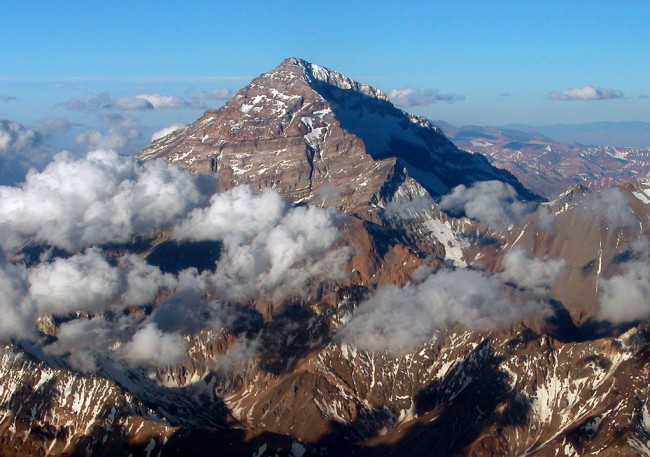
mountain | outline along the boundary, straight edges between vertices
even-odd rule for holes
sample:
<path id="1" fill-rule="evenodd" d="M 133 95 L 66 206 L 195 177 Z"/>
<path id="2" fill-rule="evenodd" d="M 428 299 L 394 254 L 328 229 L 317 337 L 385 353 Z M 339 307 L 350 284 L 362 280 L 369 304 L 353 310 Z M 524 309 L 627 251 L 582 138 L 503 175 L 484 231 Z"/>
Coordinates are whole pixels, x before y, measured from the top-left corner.
<path id="1" fill-rule="evenodd" d="M 490 165 L 484 157 L 459 150 L 429 121 L 395 108 L 381 91 L 365 84 L 358 83 L 336 72 L 300 59 L 288 58 L 276 68 L 256 78 L 217 111 L 208 111 L 196 121 L 154 142 L 137 156 L 144 160 L 162 158 L 171 163 L 197 171 L 217 170 L 224 178 L 225 189 L 241 183 L 251 183 L 255 188 L 272 187 L 291 200 L 319 203 L 328 195 L 329 203 L 346 212 L 362 215 L 370 211 L 378 199 L 391 195 L 407 177 L 412 178 L 432 196 L 444 195 L 459 184 L 470 185 L 476 181 L 499 180 L 510 184 L 525 198 L 535 198 L 511 174 Z"/>
<path id="2" fill-rule="evenodd" d="M 514 175 L 529 189 L 548 198 L 554 198 L 578 183 L 596 190 L 611 187 L 624 182 L 635 182 L 650 178 L 650 147 L 584 146 L 576 143 L 566 144 L 555 141 L 539 133 L 494 127 L 464 126 L 459 128 L 440 121 L 436 122 L 456 145 L 463 149 L 487 155 L 493 165 L 508 170 Z"/>
<path id="3" fill-rule="evenodd" d="M 510 230 L 497 235 L 499 242 L 477 250 L 480 261 L 494 271 L 502 270 L 504 258 L 513 250 L 522 249 L 538 258 L 550 258 L 563 261 L 563 273 L 554 284 L 550 296 L 556 305 L 569 312 L 571 325 L 577 326 L 572 330 L 572 338 L 585 338 L 605 335 L 634 326 L 640 319 L 633 314 L 625 315 L 625 306 L 645 306 L 647 299 L 641 297 L 626 299 L 623 292 L 614 299 L 608 298 L 608 291 L 603 292 L 603 285 L 611 285 L 613 281 L 619 281 L 622 288 L 631 293 L 636 286 L 645 282 L 641 279 L 638 283 L 634 280 L 628 281 L 621 278 L 643 278 L 645 274 L 646 251 L 645 244 L 649 236 L 650 208 L 650 181 L 638 183 L 627 183 L 600 191 L 591 190 L 581 185 L 570 188 L 556 199 L 543 204 L 537 212 L 531 214 Z M 602 319 L 602 305 L 606 302 L 618 310 L 617 319 L 608 321 Z M 478 259 L 470 258 L 469 263 L 475 263 Z"/>
<path id="4" fill-rule="evenodd" d="M 578 185 L 545 204 L 509 173 L 494 167 L 482 155 L 459 150 L 432 123 L 394 108 L 380 91 L 322 67 L 292 57 L 253 81 L 219 110 L 206 112 L 199 120 L 150 144 L 133 169 L 92 155 L 92 171 L 59 157 L 59 166 L 81 169 L 84 182 L 114 166 L 123 180 L 107 175 L 120 197 L 107 205 L 78 203 L 82 222 L 108 221 L 120 231 L 130 228 L 120 205 L 134 191 L 140 212 L 156 217 L 218 178 L 219 192 L 195 197 L 200 201 L 178 223 L 150 227 L 124 242 L 97 243 L 89 247 L 56 249 L 60 236 L 19 242 L 15 257 L 0 260 L 0 287 L 21 311 L 53 270 L 52 283 L 39 297 L 50 305 L 36 321 L 37 339 L 9 338 L 0 345 L 0 456 L 85 455 L 182 456 L 186 455 L 263 456 L 502 456 L 648 455 L 650 451 L 650 336 L 647 291 L 650 286 L 650 185 L 640 182 L 598 192 Z M 105 282 L 118 290 L 119 306 L 91 307 L 86 302 L 101 300 Z M 58 197 L 51 175 L 30 178 Z M 167 162 L 191 169 L 198 184 L 190 187 L 191 175 L 176 168 L 167 180 Z M 22 229 L 30 212 L 16 203 L 15 223 Z M 132 303 L 154 283 L 161 283 L 140 305 Z M 262 287 L 287 267 L 285 281 Z M 90 236 L 70 219 L 73 237 Z M 538 135 L 527 135 L 518 141 L 547 141 Z M 64 293 L 52 293 L 64 281 Z M 121 277 L 114 271 L 129 267 Z"/>

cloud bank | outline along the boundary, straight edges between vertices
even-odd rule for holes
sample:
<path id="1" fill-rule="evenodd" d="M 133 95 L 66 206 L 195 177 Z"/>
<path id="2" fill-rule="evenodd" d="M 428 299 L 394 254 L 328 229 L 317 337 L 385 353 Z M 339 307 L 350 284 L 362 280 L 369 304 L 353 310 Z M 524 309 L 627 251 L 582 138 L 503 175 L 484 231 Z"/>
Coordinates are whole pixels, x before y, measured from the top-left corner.
<path id="1" fill-rule="evenodd" d="M 32 171 L 21 186 L 0 186 L 0 311 L 4 315 L 0 327 L 0 339 L 25 338 L 38 342 L 37 322 L 52 315 L 63 317 L 55 340 L 43 349 L 81 371 L 94 370 L 100 357 L 124 361 L 132 365 L 147 366 L 176 363 L 187 354 L 186 336 L 205 328 L 216 330 L 229 327 L 239 319 L 251 319 L 244 310 L 251 299 L 272 302 L 310 294 L 312 280 L 342 279 L 342 266 L 349 256 L 348 249 L 338 245 L 340 216 L 335 211 L 312 207 L 293 207 L 271 188 L 256 194 L 248 185 L 217 194 L 215 176 L 194 175 L 161 161 L 140 163 L 106 150 L 97 150 L 80 159 L 62 152 L 42 172 Z M 108 256 L 100 246 L 126 242 L 137 236 L 149 236 L 154 229 L 167 228 L 175 240 L 220 241 L 223 245 L 215 271 L 190 268 L 170 275 L 135 255 Z M 49 250 L 29 270 L 22 261 L 21 247 L 32 242 L 67 250 L 71 255 L 52 259 Z M 244 341 L 222 363 L 255 353 L 255 346 Z M 244 304 L 239 309 L 231 303 Z"/>

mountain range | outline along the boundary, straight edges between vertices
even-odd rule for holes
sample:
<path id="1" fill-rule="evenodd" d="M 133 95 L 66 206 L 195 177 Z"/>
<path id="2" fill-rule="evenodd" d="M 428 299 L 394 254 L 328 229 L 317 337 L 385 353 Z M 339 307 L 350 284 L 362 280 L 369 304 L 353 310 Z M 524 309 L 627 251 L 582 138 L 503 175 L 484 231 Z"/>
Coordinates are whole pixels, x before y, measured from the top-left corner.
<path id="1" fill-rule="evenodd" d="M 395 108 L 381 91 L 319 65 L 290 57 L 240 90 L 226 105 L 155 141 L 127 165 L 102 150 L 80 162 L 63 155 L 21 187 L 2 190 L 5 217 L 1 282 L 18 311 L 36 303 L 36 311 L 22 320 L 34 327 L 19 334 L 0 325 L 0 335 L 8 334 L 0 358 L 0 456 L 73 455 L 208 455 L 295 456 L 322 455 L 503 456 L 648 455 L 650 448 L 648 291 L 650 287 L 650 185 L 643 181 L 592 190 L 560 174 L 545 188 L 540 156 L 508 169 L 513 157 L 495 158 L 489 151 L 518 150 L 517 158 L 528 158 L 527 149 L 509 143 L 557 145 L 545 137 L 517 132 L 442 126 Z M 51 197 L 68 217 L 55 224 L 47 211 L 30 211 Z M 21 206 L 23 195 L 45 182 L 47 192 Z M 100 179 L 110 183 L 81 193 L 67 191 Z"/>
<path id="2" fill-rule="evenodd" d="M 505 169 L 511 172 L 529 189 L 548 198 L 555 198 L 574 185 L 580 184 L 595 190 L 604 189 L 625 182 L 636 182 L 650 179 L 650 169 L 648 165 L 650 157 L 650 147 L 620 147 L 610 145 L 615 143 L 607 143 L 601 146 L 584 146 L 576 143 L 568 144 L 556 141 L 536 132 L 494 127 L 466 126 L 458 128 L 442 121 L 435 122 L 458 147 L 486 155 L 495 166 Z"/>
<path id="3" fill-rule="evenodd" d="M 631 148 L 646 148 L 650 146 L 650 123 L 640 121 L 612 122 L 601 121 L 581 124 L 558 124 L 546 126 L 532 126 L 524 124 L 509 124 L 502 127 L 506 129 L 517 130 L 527 132 L 537 132 L 549 137 L 558 142 L 569 144 L 579 144 L 587 146 L 599 146 L 612 145 Z"/>

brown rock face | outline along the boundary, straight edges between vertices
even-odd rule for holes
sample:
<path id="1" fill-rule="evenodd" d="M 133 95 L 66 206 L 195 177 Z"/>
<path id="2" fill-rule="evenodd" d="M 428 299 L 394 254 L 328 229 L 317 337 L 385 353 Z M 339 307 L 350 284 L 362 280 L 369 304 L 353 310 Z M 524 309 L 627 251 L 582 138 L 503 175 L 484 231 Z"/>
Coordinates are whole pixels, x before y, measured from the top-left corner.
<path id="1" fill-rule="evenodd" d="M 222 173 L 225 188 L 248 182 L 255 188 L 272 187 L 291 200 L 333 205 L 346 212 L 370 219 L 375 204 L 390 198 L 407 176 L 412 177 L 433 196 L 445 194 L 454 186 L 482 180 L 498 179 L 513 184 L 523 196 L 532 197 L 509 173 L 492 167 L 482 156 L 460 151 L 434 126 L 426 120 L 395 108 L 382 92 L 365 84 L 358 83 L 334 71 L 294 58 L 284 60 L 276 69 L 262 75 L 243 88 L 221 109 L 207 112 L 195 122 L 156 141 L 138 156 L 143 160 L 160 158 L 195 171 Z"/>

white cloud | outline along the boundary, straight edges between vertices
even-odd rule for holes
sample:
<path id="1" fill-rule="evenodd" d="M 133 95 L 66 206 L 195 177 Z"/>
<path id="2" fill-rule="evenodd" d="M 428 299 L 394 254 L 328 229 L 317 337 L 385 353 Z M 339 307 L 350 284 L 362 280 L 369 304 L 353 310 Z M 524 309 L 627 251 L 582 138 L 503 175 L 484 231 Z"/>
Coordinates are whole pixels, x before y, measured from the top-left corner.
<path id="1" fill-rule="evenodd" d="M 122 336 L 114 323 L 101 316 L 88 319 L 77 319 L 63 323 L 59 326 L 55 341 L 44 348 L 46 353 L 64 358 L 72 368 L 85 372 L 91 372 L 97 370 L 97 357 L 103 354 L 107 354 L 107 348 L 115 344 Z"/>
<path id="2" fill-rule="evenodd" d="M 599 309 L 598 315 L 600 319 L 616 323 L 620 323 L 646 319 L 650 318 L 650 304 L 647 299 L 650 295 L 650 242 L 646 239 L 641 239 L 631 244 L 632 260 L 623 264 L 619 273 L 609 278 L 601 279 L 600 286 Z"/>
<path id="3" fill-rule="evenodd" d="M 379 289 L 372 298 L 358 306 L 351 319 L 339 332 L 339 336 L 346 342 L 352 343 L 361 349 L 373 351 L 388 351 L 394 354 L 403 354 L 430 340 L 438 329 L 448 328 L 454 325 L 461 325 L 472 330 L 488 330 L 502 328 L 525 318 L 548 315 L 548 307 L 538 302 L 514 303 L 505 292 L 499 277 L 472 270 L 441 270 L 420 283 L 401 287 L 389 286 Z"/>
<path id="4" fill-rule="evenodd" d="M 397 106 L 402 107 L 407 107 L 430 104 L 442 101 L 442 102 L 453 103 L 459 101 L 464 101 L 465 97 L 461 95 L 449 94 L 441 94 L 437 89 L 427 89 L 423 90 L 408 88 L 390 90 L 388 95 L 389 99 Z"/>
<path id="5" fill-rule="evenodd" d="M 97 149 L 110 149 L 120 151 L 125 149 L 131 146 L 141 138 L 140 124 L 138 120 L 134 118 L 112 113 L 101 116 L 107 127 L 103 130 L 93 129 L 80 133 L 76 138 L 77 144 L 88 144 L 88 152 Z"/>
<path id="6" fill-rule="evenodd" d="M 0 340 L 5 340 L 11 338 L 22 338 L 27 337 L 34 333 L 33 327 L 36 314 L 36 308 L 33 302 L 28 295 L 28 272 L 25 265 L 21 265 L 5 264 L 1 257 L 0 252 L 0 316 Z"/>
<path id="7" fill-rule="evenodd" d="M 34 128 L 38 133 L 44 136 L 49 136 L 55 133 L 66 131 L 76 125 L 71 123 L 67 119 L 47 118 L 37 123 Z"/>
<path id="8" fill-rule="evenodd" d="M 161 129 L 156 131 L 152 134 L 151 140 L 152 142 L 169 134 L 179 129 L 184 127 L 185 126 L 175 124 Z"/>
<path id="9" fill-rule="evenodd" d="M 180 335 L 176 333 L 164 333 L 153 323 L 148 323 L 134 334 L 131 340 L 126 344 L 121 352 L 121 357 L 131 364 L 141 366 L 154 366 L 172 365 L 178 362 L 187 353 L 187 345 Z"/>
<path id="10" fill-rule="evenodd" d="M 217 361 L 216 368 L 223 371 L 230 372 L 234 372 L 241 368 L 241 365 L 251 361 L 260 356 L 261 350 L 261 343 L 260 338 L 246 338 L 240 337 L 234 344 L 229 347 L 226 353 L 221 355 Z"/>
<path id="11" fill-rule="evenodd" d="M 0 120 L 0 155 L 14 154 L 15 153 L 22 150 L 33 148 L 39 145 L 41 139 L 39 134 L 34 130 L 28 129 L 19 123 L 7 120 Z"/>
<path id="12" fill-rule="evenodd" d="M 607 221 L 607 225 L 612 229 L 632 226 L 638 223 L 635 215 L 629 205 L 625 195 L 619 188 L 610 188 L 590 195 L 585 199 L 582 205 L 579 209 L 578 214 L 583 219 L 590 220 L 595 217 L 599 217 Z"/>
<path id="13" fill-rule="evenodd" d="M 553 91 L 548 94 L 548 98 L 552 100 L 598 100 L 622 98 L 624 96 L 621 91 L 610 88 L 597 88 L 590 85 L 581 87 L 571 88 L 561 91 Z"/>
<path id="14" fill-rule="evenodd" d="M 109 112 L 114 110 L 131 111 L 144 111 L 164 109 L 180 109 L 184 108 L 205 109 L 205 104 L 197 102 L 189 102 L 180 97 L 175 95 L 153 94 L 140 94 L 133 96 L 125 96 L 114 98 L 108 93 L 102 93 L 98 94 L 86 93 L 83 98 L 72 99 L 64 104 L 69 110 L 85 112 Z"/>
<path id="15" fill-rule="evenodd" d="M 98 249 L 94 248 L 65 259 L 57 259 L 49 263 L 42 263 L 29 271 L 30 294 L 35 301 L 41 314 L 64 314 L 79 310 L 94 313 L 103 311 L 109 308 L 115 309 L 146 304 L 152 302 L 159 290 L 164 287 L 173 288 L 175 283 L 171 275 L 165 275 L 157 268 L 147 264 L 137 256 L 131 255 L 121 258 L 118 266 L 111 266 Z"/>
<path id="16" fill-rule="evenodd" d="M 29 275 L 30 285 L 30 293 L 38 305 L 40 312 L 44 314 L 63 314 L 82 309 L 91 312 L 96 312 L 101 310 L 119 295 L 119 291 L 122 287 L 120 275 L 117 269 L 111 267 L 98 250 L 93 249 L 83 254 L 76 255 L 67 259 L 58 259 L 51 263 L 44 263 L 31 270 Z"/>
<path id="17" fill-rule="evenodd" d="M 387 217 L 393 217 L 408 216 L 416 213 L 420 213 L 432 209 L 434 202 L 430 197 L 417 196 L 412 199 L 407 201 L 391 201 L 386 206 L 384 214 Z"/>
<path id="18" fill-rule="evenodd" d="M 65 103 L 67 110 L 85 112 L 96 112 L 102 110 L 110 109 L 112 105 L 111 96 L 105 92 L 96 95 L 91 93 L 87 93 L 80 99 L 72 99 Z"/>
<path id="19" fill-rule="evenodd" d="M 515 249 L 507 253 L 502 264 L 504 269 L 500 277 L 505 281 L 513 284 L 519 288 L 536 296 L 545 296 L 549 294 L 557 279 L 564 269 L 564 259 L 537 258 L 522 249 Z"/>
<path id="20" fill-rule="evenodd" d="M 50 159 L 50 155 L 41 150 L 40 145 L 41 145 L 42 135 L 35 130 L 27 128 L 17 122 L 0 119 L 0 184 L 13 184 L 24 179 L 26 172 L 32 167 L 41 167 Z"/>
<path id="21" fill-rule="evenodd" d="M 188 171 L 169 165 L 162 161 L 153 161 L 142 164 L 120 157 L 112 151 L 98 150 L 90 153 L 84 159 L 76 159 L 65 153 L 58 154 L 44 171 L 30 173 L 21 187 L 0 187 L 0 245 L 11 252 L 30 239 L 73 252 L 84 247 L 112 242 L 120 243 L 129 241 L 135 234 L 147 234 L 156 228 L 166 228 L 180 220 L 192 209 L 204 203 L 207 199 L 201 181 L 209 178 L 193 177 Z"/>
<path id="22" fill-rule="evenodd" d="M 249 186 L 241 186 L 224 193 L 214 195 L 208 207 L 195 209 L 185 220 L 174 229 L 173 238 L 183 240 L 221 240 L 224 245 L 218 267 L 211 280 L 217 296 L 231 300 L 244 300 L 254 298 L 277 300 L 293 294 L 303 295 L 306 282 L 311 278 L 333 279 L 342 277 L 341 266 L 348 256 L 347 248 L 334 248 L 339 236 L 337 227 L 338 221 L 334 212 L 314 207 L 292 207 L 273 190 L 266 189 L 256 195 Z"/>
<path id="23" fill-rule="evenodd" d="M 518 200 L 517 192 L 511 186 L 500 181 L 480 181 L 469 188 L 464 185 L 460 185 L 454 188 L 451 193 L 444 196 L 439 203 L 443 209 L 456 213 L 463 213 L 468 217 L 484 223 L 496 229 L 504 229 L 519 221 L 534 209 L 534 205 Z"/>
<path id="24" fill-rule="evenodd" d="M 139 97 L 121 97 L 116 99 L 114 105 L 117 108 L 123 110 L 138 110 L 142 111 L 147 110 L 151 110 L 155 109 L 154 105 L 146 99 Z"/>
<path id="25" fill-rule="evenodd" d="M 148 110 L 171 109 L 191 108 L 202 109 L 206 107 L 200 103 L 193 103 L 185 101 L 181 97 L 173 95 L 149 94 L 141 94 L 135 96 L 125 97 L 121 97 L 115 100 L 114 106 L 119 109 L 124 110 Z"/>

